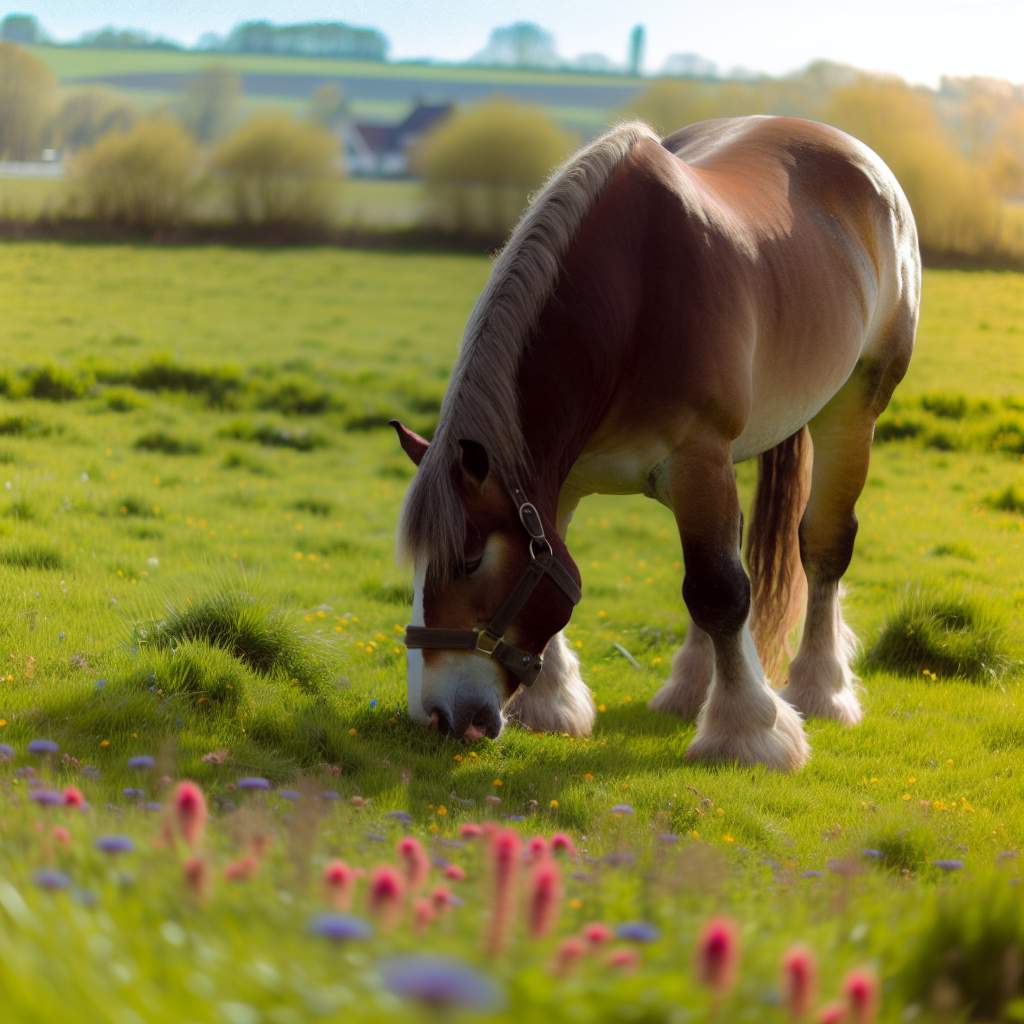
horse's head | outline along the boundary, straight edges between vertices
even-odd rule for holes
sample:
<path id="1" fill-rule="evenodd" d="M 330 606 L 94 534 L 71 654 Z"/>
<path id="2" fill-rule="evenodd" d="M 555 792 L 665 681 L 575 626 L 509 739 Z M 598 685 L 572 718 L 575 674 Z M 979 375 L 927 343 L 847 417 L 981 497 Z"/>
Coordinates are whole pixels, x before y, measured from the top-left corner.
<path id="1" fill-rule="evenodd" d="M 462 516 L 455 535 L 463 537 L 462 550 L 442 564 L 417 554 L 412 622 L 407 632 L 409 715 L 438 729 L 442 734 L 467 739 L 498 736 L 503 724 L 501 709 L 520 685 L 531 685 L 540 671 L 542 652 L 551 638 L 567 623 L 579 594 L 578 577 L 562 541 L 524 494 L 514 488 L 511 492 L 492 470 L 487 450 L 479 442 L 464 440 L 445 471 L 450 474 L 459 508 L 447 512 Z M 427 452 L 428 442 L 395 421 L 401 446 L 418 467 Z"/>

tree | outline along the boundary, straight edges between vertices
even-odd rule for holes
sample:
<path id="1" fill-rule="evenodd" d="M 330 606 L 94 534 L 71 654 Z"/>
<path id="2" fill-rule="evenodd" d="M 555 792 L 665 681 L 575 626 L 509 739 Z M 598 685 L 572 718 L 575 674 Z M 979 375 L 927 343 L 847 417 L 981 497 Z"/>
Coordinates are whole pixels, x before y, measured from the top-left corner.
<path id="1" fill-rule="evenodd" d="M 222 191 L 234 221 L 246 225 L 270 225 L 294 227 L 324 226 L 330 221 L 336 193 L 335 186 L 339 176 L 336 139 L 318 126 L 296 120 L 284 114 L 268 114 L 254 117 L 219 145 L 210 160 L 211 177 Z"/>
<path id="2" fill-rule="evenodd" d="M 645 31 L 643 26 L 638 24 L 632 30 L 629 37 L 628 60 L 628 67 L 631 75 L 637 76 L 642 73 L 645 45 Z"/>
<path id="3" fill-rule="evenodd" d="M 213 142 L 228 131 L 237 113 L 242 90 L 241 78 L 234 70 L 222 65 L 213 65 L 203 69 L 189 80 L 181 106 L 181 120 L 200 142 Z"/>
<path id="4" fill-rule="evenodd" d="M 557 52 L 554 37 L 538 25 L 527 22 L 519 22 L 514 24 L 494 29 L 485 48 L 473 58 L 475 63 L 523 68 L 534 67 L 556 67 L 563 63 Z"/>
<path id="5" fill-rule="evenodd" d="M 78 155 L 70 167 L 74 199 L 85 216 L 110 224 L 149 228 L 167 227 L 179 224 L 186 215 L 197 164 L 196 142 L 174 118 L 162 117 L 140 122 L 128 132 L 108 135 Z"/>
<path id="6" fill-rule="evenodd" d="M 56 80 L 46 65 L 22 48 L 10 43 L 0 43 L 0 159 L 26 160 L 39 158 L 46 129 L 53 109 L 56 93 Z"/>
<path id="7" fill-rule="evenodd" d="M 310 100 L 309 109 L 309 119 L 329 131 L 335 131 L 346 111 L 346 104 L 341 89 L 334 83 L 326 82 L 317 87 Z"/>
<path id="8" fill-rule="evenodd" d="M 541 109 L 497 98 L 447 118 L 422 141 L 413 159 L 424 179 L 436 224 L 444 230 L 494 237 L 504 235 L 518 218 L 530 194 L 569 153 L 574 140 Z"/>
<path id="9" fill-rule="evenodd" d="M 53 121 L 52 133 L 54 144 L 72 152 L 94 144 L 102 137 L 112 132 L 129 130 L 139 118 L 138 108 L 125 97 L 112 90 L 97 87 L 75 91 L 65 97 Z"/>
<path id="10" fill-rule="evenodd" d="M 44 35 L 36 18 L 32 15 L 13 13 L 6 15 L 0 25 L 0 40 L 25 45 L 35 45 L 44 41 Z"/>

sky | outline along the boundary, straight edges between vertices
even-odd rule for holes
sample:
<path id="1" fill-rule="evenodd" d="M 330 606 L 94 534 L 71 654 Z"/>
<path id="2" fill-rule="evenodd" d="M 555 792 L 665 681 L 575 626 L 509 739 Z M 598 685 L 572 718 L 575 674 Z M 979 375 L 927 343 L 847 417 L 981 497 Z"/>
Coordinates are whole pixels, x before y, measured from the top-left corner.
<path id="1" fill-rule="evenodd" d="M 36 15 L 47 31 L 62 40 L 105 25 L 139 28 L 192 44 L 207 30 L 223 34 L 240 21 L 262 19 L 281 23 L 335 19 L 381 29 L 390 40 L 392 58 L 430 57 L 445 60 L 464 60 L 483 47 L 492 27 L 522 20 L 537 22 L 555 35 L 560 54 L 570 58 L 586 52 L 602 52 L 618 61 L 625 60 L 628 32 L 637 22 L 646 26 L 647 40 L 645 70 L 656 71 L 671 52 L 695 52 L 716 62 L 724 70 L 739 66 L 775 74 L 792 71 L 820 57 L 871 70 L 893 72 L 913 82 L 935 85 L 942 74 L 992 76 L 1024 83 L 1024 0 L 699 0 L 439 0 L 248 0 L 41 0 L 23 0 L 18 7 L 0 6 L 0 13 L 15 10 Z"/>

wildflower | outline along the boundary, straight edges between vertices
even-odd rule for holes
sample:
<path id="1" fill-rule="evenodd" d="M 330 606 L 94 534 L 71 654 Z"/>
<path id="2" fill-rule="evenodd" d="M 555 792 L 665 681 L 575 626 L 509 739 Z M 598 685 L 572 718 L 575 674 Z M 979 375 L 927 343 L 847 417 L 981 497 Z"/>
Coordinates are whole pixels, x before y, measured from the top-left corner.
<path id="1" fill-rule="evenodd" d="M 309 929 L 312 934 L 328 939 L 333 942 L 342 942 L 369 938 L 372 934 L 372 928 L 369 923 L 359 918 L 345 914 L 325 912 L 316 915 L 309 921 Z"/>
<path id="2" fill-rule="evenodd" d="M 622 803 L 614 805 L 611 809 L 609 813 L 622 816 L 634 814 L 634 808 L 629 803 Z"/>
<path id="3" fill-rule="evenodd" d="M 453 881 L 464 881 L 466 877 L 465 870 L 460 866 L 456 864 L 447 864 L 444 869 L 444 876 Z"/>
<path id="4" fill-rule="evenodd" d="M 540 836 L 535 836 L 530 839 L 527 847 L 530 861 L 535 863 L 544 858 L 548 852 L 548 844 L 544 837 Z"/>
<path id="5" fill-rule="evenodd" d="M 59 752 L 59 745 L 53 741 L 46 739 L 35 739 L 30 741 L 27 748 L 30 753 L 37 754 L 52 754 Z"/>
<path id="6" fill-rule="evenodd" d="M 386 813 L 385 817 L 399 822 L 400 823 L 407 826 L 412 823 L 412 816 L 407 812 L 403 810 L 397 810 Z"/>
<path id="7" fill-rule="evenodd" d="M 245 777 L 238 780 L 237 787 L 244 790 L 265 791 L 271 788 L 269 781 L 261 777 Z"/>
<path id="8" fill-rule="evenodd" d="M 436 917 L 435 909 L 432 903 L 429 899 L 422 898 L 416 900 L 413 906 L 413 915 L 414 927 L 417 933 L 421 933 L 426 930 Z"/>
<path id="9" fill-rule="evenodd" d="M 405 873 L 405 880 L 410 891 L 418 890 L 424 883 L 429 875 L 430 865 L 429 859 L 421 843 L 415 838 L 411 836 L 405 836 L 397 845 L 397 852 L 402 862 Z"/>
<path id="10" fill-rule="evenodd" d="M 489 945 L 492 953 L 500 952 L 506 938 L 511 921 L 517 870 L 520 852 L 520 840 L 518 834 L 510 829 L 496 831 L 492 838 L 490 852 L 495 892 L 490 926 Z"/>
<path id="11" fill-rule="evenodd" d="M 582 933 L 584 939 L 590 947 L 598 947 L 606 944 L 612 939 L 613 935 L 612 929 L 603 923 L 598 922 L 594 922 L 585 926 Z"/>
<path id="12" fill-rule="evenodd" d="M 964 866 L 964 861 L 957 859 L 940 859 L 932 863 L 934 867 L 945 872 L 952 872 L 962 870 Z"/>
<path id="13" fill-rule="evenodd" d="M 71 839 L 71 835 L 68 829 L 63 826 L 54 826 L 52 834 L 54 839 L 63 846 L 69 846 Z"/>
<path id="14" fill-rule="evenodd" d="M 738 956 L 738 938 L 736 928 L 730 919 L 716 918 L 708 922 L 700 937 L 698 945 L 697 970 L 699 980 L 718 995 L 723 995 L 731 988 L 735 978 Z"/>
<path id="15" fill-rule="evenodd" d="M 783 960 L 782 1001 L 792 1021 L 800 1021 L 805 1019 L 809 1013 L 815 997 L 817 970 L 815 959 L 811 951 L 803 946 L 794 946 L 785 955 Z"/>
<path id="16" fill-rule="evenodd" d="M 458 902 L 451 892 L 446 886 L 435 886 L 430 898 L 432 904 L 437 911 L 443 911 L 453 906 Z"/>
<path id="17" fill-rule="evenodd" d="M 13 747 L 7 744 L 0 743 L 0 763 L 10 761 L 15 757 L 15 751 Z"/>
<path id="18" fill-rule="evenodd" d="M 586 952 L 586 947 L 583 941 L 577 937 L 571 937 L 566 939 L 560 944 L 551 968 L 553 974 L 563 978 L 567 976 Z"/>
<path id="19" fill-rule="evenodd" d="M 144 790 L 136 787 L 125 787 L 122 791 L 123 796 L 129 799 L 140 799 L 144 798 L 145 794 Z"/>
<path id="20" fill-rule="evenodd" d="M 333 860 L 325 866 L 322 877 L 329 901 L 339 910 L 346 910 L 350 904 L 356 872 L 341 860 Z"/>
<path id="21" fill-rule="evenodd" d="M 879 998 L 878 983 L 873 973 L 864 969 L 855 969 L 848 974 L 843 984 L 843 994 L 850 1017 L 850 1024 L 873 1024 L 877 1016 Z"/>
<path id="22" fill-rule="evenodd" d="M 206 862 L 201 856 L 190 856 L 183 865 L 183 872 L 185 883 L 198 900 L 205 899 L 209 885 L 209 874 Z"/>
<path id="23" fill-rule="evenodd" d="M 620 940 L 642 943 L 657 941 L 660 933 L 654 925 L 644 922 L 629 922 L 621 925 L 616 929 L 616 935 Z"/>
<path id="24" fill-rule="evenodd" d="M 370 910 L 384 926 L 391 927 L 397 920 L 404 893 L 404 887 L 401 875 L 394 869 L 388 866 L 380 866 L 372 873 L 370 881 Z"/>
<path id="25" fill-rule="evenodd" d="M 67 786 L 63 792 L 62 802 L 67 806 L 82 808 L 86 805 L 85 797 L 80 790 L 74 786 Z"/>
<path id="26" fill-rule="evenodd" d="M 63 804 L 63 799 L 61 794 L 55 791 L 46 789 L 37 789 L 32 792 L 31 797 L 33 801 L 41 806 L 57 806 Z"/>
<path id="27" fill-rule="evenodd" d="M 640 956 L 636 951 L 628 948 L 621 948 L 610 952 L 607 959 L 607 963 L 610 968 L 627 971 L 632 970 L 639 966 L 640 962 Z"/>
<path id="28" fill-rule="evenodd" d="M 99 837 L 95 843 L 96 848 L 102 852 L 112 855 L 129 852 L 134 848 L 134 843 L 128 836 L 120 835 L 109 835 Z"/>
<path id="29" fill-rule="evenodd" d="M 194 782 L 182 781 L 176 788 L 173 799 L 174 812 L 178 829 L 188 846 L 195 849 L 201 841 L 204 832 L 207 815 L 207 805 L 202 791 Z"/>
<path id="30" fill-rule="evenodd" d="M 466 823 L 460 826 L 459 833 L 461 837 L 466 839 L 477 838 L 484 834 L 484 830 L 480 825 L 472 823 Z"/>
<path id="31" fill-rule="evenodd" d="M 259 860 L 251 854 L 247 854 L 227 864 L 224 869 L 224 878 L 232 881 L 247 881 L 257 873 L 259 866 Z"/>
<path id="32" fill-rule="evenodd" d="M 468 966 L 452 959 L 422 955 L 391 960 L 382 965 L 383 985 L 393 994 L 431 1010 L 456 1009 L 494 1010 L 504 1002 L 500 991 L 491 979 Z"/>
<path id="33" fill-rule="evenodd" d="M 563 853 L 571 859 L 575 859 L 577 852 L 573 841 L 567 834 L 559 832 L 554 834 L 551 838 L 550 842 L 550 846 L 553 853 Z"/>
<path id="34" fill-rule="evenodd" d="M 846 1018 L 846 1009 L 842 1004 L 836 1003 L 832 1003 L 822 1008 L 818 1017 L 818 1024 L 845 1024 Z"/>
<path id="35" fill-rule="evenodd" d="M 39 887 L 49 891 L 54 891 L 68 888 L 70 884 L 70 879 L 66 874 L 60 871 L 52 869 L 40 869 L 35 872 L 33 877 L 35 884 Z"/>
<path id="36" fill-rule="evenodd" d="M 557 919 L 561 897 L 561 878 L 557 863 L 545 857 L 533 869 L 529 883 L 528 923 L 531 936 L 539 939 L 549 932 Z"/>

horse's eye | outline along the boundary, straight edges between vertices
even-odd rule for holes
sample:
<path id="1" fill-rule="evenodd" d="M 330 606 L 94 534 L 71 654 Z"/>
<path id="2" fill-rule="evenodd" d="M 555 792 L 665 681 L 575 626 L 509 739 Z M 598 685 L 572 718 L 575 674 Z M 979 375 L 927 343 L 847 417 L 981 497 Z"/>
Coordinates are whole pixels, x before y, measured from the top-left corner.
<path id="1" fill-rule="evenodd" d="M 464 573 L 466 576 L 470 576 L 478 570 L 482 562 L 482 556 L 466 561 L 464 567 Z"/>

